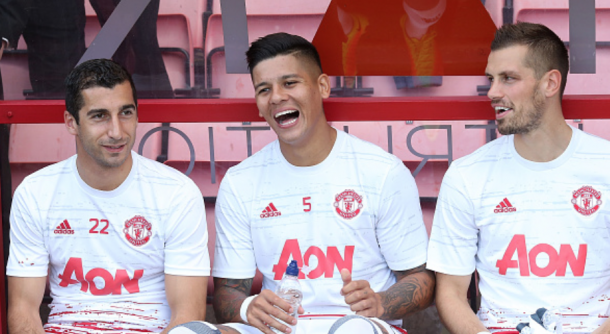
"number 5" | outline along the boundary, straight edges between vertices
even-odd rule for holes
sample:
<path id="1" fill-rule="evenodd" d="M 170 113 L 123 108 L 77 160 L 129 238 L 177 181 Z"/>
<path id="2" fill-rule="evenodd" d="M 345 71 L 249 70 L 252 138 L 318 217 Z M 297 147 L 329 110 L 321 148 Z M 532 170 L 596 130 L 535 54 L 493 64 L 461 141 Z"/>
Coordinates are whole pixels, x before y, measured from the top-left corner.
<path id="1" fill-rule="evenodd" d="M 311 197 L 303 197 L 303 204 L 306 208 L 303 209 L 304 212 L 308 212 L 311 211 L 311 207 L 312 207 L 310 202 L 307 202 L 311 200 Z"/>

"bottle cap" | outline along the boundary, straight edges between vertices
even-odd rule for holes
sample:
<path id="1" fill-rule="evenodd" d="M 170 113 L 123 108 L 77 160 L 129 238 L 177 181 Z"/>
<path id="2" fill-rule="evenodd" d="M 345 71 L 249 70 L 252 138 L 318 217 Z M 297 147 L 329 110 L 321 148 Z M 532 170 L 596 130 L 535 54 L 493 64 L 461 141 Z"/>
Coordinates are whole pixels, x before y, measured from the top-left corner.
<path id="1" fill-rule="evenodd" d="M 538 323 L 542 326 L 543 324 L 541 318 L 535 313 L 530 316 L 530 318 Z"/>
<path id="2" fill-rule="evenodd" d="M 298 277 L 299 273 L 299 269 L 296 260 L 292 260 L 286 269 L 286 273 L 287 275 L 296 276 Z"/>
<path id="3" fill-rule="evenodd" d="M 520 333 L 521 331 L 524 327 L 525 327 L 529 326 L 529 323 L 519 323 L 516 327 L 516 328 Z"/>
<path id="4" fill-rule="evenodd" d="M 536 312 L 537 316 L 541 319 L 543 318 L 543 316 L 547 310 L 546 308 L 539 308 Z"/>

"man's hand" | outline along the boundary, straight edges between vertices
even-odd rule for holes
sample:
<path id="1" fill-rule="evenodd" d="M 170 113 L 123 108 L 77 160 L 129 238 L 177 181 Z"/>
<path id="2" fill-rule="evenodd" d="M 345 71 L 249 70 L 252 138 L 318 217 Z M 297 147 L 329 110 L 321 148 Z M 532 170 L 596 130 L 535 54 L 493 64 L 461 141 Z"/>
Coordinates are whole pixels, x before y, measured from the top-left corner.
<path id="1" fill-rule="evenodd" d="M 281 320 L 288 324 L 296 325 L 298 320 L 291 316 L 294 311 L 291 305 L 286 301 L 278 296 L 270 290 L 263 290 L 259 295 L 252 300 L 246 312 L 248 323 L 267 334 L 273 334 L 273 332 L 267 325 L 274 327 L 285 333 L 291 333 L 291 329 L 287 326 L 279 322 L 277 319 Z M 302 306 L 299 306 L 298 313 L 303 315 L 304 311 Z"/>
<path id="2" fill-rule="evenodd" d="M 372 290 L 368 281 L 362 280 L 353 281 L 349 270 L 345 268 L 341 270 L 341 277 L 343 281 L 343 287 L 340 292 L 344 297 L 345 301 L 356 314 L 368 317 L 375 317 L 380 318 L 384 311 L 382 304 L 381 296 Z"/>

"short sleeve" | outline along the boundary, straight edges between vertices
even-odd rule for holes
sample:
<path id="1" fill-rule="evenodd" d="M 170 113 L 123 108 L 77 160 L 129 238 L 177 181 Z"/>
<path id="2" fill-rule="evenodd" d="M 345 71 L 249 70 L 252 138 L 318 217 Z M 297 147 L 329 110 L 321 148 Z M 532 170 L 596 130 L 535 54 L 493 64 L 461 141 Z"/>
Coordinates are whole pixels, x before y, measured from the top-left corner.
<path id="1" fill-rule="evenodd" d="M 195 184 L 188 180 L 186 186 L 179 189 L 173 198 L 168 219 L 165 240 L 165 274 L 181 276 L 210 276 L 210 261 L 208 247 L 208 235 L 205 208 L 201 193 Z"/>
<path id="2" fill-rule="evenodd" d="M 376 230 L 377 236 L 381 251 L 392 271 L 402 271 L 414 268 L 425 263 L 428 237 L 423 220 L 417 187 L 413 177 L 401 161 L 397 161 L 395 165 L 389 170 L 383 185 L 380 200 Z"/>
<path id="3" fill-rule="evenodd" d="M 25 187 L 22 183 L 17 189 L 13 199 L 10 217 L 10 239 L 9 258 L 7 266 L 7 275 L 17 277 L 44 277 L 48 275 L 49 254 L 45 245 L 44 232 L 39 221 L 37 212 L 38 208 L 32 196 L 29 196 Z"/>
<path id="4" fill-rule="evenodd" d="M 428 269 L 438 272 L 454 275 L 468 275 L 474 272 L 476 261 L 475 256 L 477 252 L 478 232 L 474 219 L 473 204 L 467 193 L 466 183 L 454 164 L 448 170 L 443 179 L 436 208 L 431 234 L 427 265 Z"/>
<path id="5" fill-rule="evenodd" d="M 238 199 L 231 184 L 231 176 L 228 172 L 220 186 L 217 199 L 215 211 L 216 233 L 217 231 L 215 249 L 213 275 L 215 277 L 239 279 L 251 278 L 255 276 L 256 270 L 256 261 L 247 212 L 241 199 Z"/>

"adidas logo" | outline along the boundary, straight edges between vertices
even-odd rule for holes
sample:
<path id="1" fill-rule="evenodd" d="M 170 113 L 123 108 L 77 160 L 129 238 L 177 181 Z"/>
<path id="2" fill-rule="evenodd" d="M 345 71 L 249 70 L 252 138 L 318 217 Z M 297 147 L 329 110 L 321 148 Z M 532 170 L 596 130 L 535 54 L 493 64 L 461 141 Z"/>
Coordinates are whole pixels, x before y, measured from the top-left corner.
<path id="1" fill-rule="evenodd" d="M 55 234 L 74 234 L 74 231 L 71 227 L 69 223 L 66 218 L 60 225 L 58 225 L 54 231 Z"/>
<path id="2" fill-rule="evenodd" d="M 260 218 L 269 218 L 274 217 L 281 216 L 281 212 L 275 207 L 273 203 L 269 203 L 269 204 L 262 212 L 260 216 Z"/>
<path id="3" fill-rule="evenodd" d="M 495 211 L 494 209 L 494 213 L 502 213 L 513 212 L 517 211 L 515 207 L 511 204 L 507 198 L 505 198 L 499 203 L 501 204 L 497 205 Z"/>

